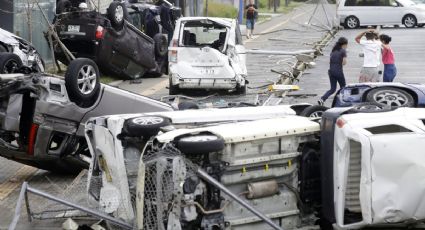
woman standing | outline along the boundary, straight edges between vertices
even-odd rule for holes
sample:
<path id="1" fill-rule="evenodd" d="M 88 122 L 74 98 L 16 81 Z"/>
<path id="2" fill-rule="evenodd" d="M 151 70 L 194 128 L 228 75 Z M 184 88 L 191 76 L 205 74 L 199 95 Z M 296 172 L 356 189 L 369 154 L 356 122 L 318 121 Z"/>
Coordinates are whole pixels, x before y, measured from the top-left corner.
<path id="1" fill-rule="evenodd" d="M 333 48 L 330 57 L 330 67 L 328 71 L 329 78 L 331 87 L 321 98 L 317 103 L 322 106 L 329 96 L 336 92 L 336 88 L 338 82 L 340 88 L 344 87 L 346 84 L 344 75 L 343 71 L 343 67 L 346 63 L 346 49 L 348 44 L 348 40 L 344 37 L 340 37 Z"/>
<path id="2" fill-rule="evenodd" d="M 391 41 L 391 37 L 387 35 L 383 34 L 379 36 L 379 37 L 382 44 L 382 61 L 384 65 L 383 80 L 385 82 L 393 82 L 394 79 L 397 73 L 397 70 L 394 63 L 394 53 L 392 49 L 389 44 Z"/>

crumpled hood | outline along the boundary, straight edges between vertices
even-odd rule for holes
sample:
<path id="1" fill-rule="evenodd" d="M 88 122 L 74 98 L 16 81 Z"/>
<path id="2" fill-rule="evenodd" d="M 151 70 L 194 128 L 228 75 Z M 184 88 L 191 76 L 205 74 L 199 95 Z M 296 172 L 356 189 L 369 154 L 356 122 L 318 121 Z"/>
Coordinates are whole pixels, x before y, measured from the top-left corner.
<path id="1" fill-rule="evenodd" d="M 19 42 L 16 35 L 13 34 L 5 30 L 0 28 L 0 41 L 2 41 L 4 43 L 12 45 L 13 44 L 19 44 Z"/>

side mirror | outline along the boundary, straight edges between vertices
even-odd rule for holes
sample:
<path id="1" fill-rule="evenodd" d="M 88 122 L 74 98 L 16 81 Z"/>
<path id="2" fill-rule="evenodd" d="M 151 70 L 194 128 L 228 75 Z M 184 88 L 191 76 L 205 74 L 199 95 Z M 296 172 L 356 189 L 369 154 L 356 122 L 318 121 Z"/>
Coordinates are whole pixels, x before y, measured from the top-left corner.
<path id="1" fill-rule="evenodd" d="M 392 5 L 390 6 L 396 7 L 400 6 L 395 2 L 394 2 L 390 4 Z"/>

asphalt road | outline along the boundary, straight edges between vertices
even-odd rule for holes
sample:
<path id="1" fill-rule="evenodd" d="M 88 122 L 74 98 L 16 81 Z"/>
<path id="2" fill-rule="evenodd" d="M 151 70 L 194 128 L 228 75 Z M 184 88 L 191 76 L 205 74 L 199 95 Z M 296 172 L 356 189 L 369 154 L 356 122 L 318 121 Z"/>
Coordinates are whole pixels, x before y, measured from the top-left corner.
<path id="1" fill-rule="evenodd" d="M 42 170 L 38 170 L 1 158 L 0 163 L 0 229 L 6 229 L 12 219 L 15 206 L 19 191 L 20 184 L 25 180 L 29 181 L 30 185 L 50 193 L 76 200 L 84 204 L 80 199 L 85 196 L 84 191 L 84 180 L 74 187 L 70 186 L 75 177 L 52 174 Z M 318 41 L 324 34 L 321 28 L 321 23 L 326 23 L 324 14 L 320 11 L 316 16 L 319 20 L 313 20 L 315 25 L 305 25 L 311 18 L 315 5 L 306 5 L 287 15 L 278 16 L 267 22 L 257 25 L 255 38 L 245 42 L 247 49 L 285 50 L 290 51 L 311 48 L 313 43 Z M 425 29 L 408 29 L 402 28 L 384 28 L 380 31 L 386 33 L 393 37 L 392 46 L 395 52 L 398 71 L 396 81 L 425 83 L 425 79 L 422 75 L 425 61 L 425 46 L 421 41 L 425 34 Z M 279 75 L 272 73 L 270 69 L 283 70 L 286 59 L 294 61 L 293 57 L 272 55 L 257 55 L 249 54 L 247 61 L 250 85 L 247 96 L 243 97 L 222 95 L 215 97 L 215 99 L 236 100 L 250 100 L 258 93 L 265 91 L 257 87 L 278 79 Z M 307 70 L 300 80 L 299 84 L 301 88 L 296 94 L 316 94 L 319 96 L 307 97 L 288 97 L 285 101 L 289 103 L 304 102 L 314 103 L 320 95 L 326 91 L 329 85 L 327 73 L 329 55 L 331 47 L 330 46 L 323 50 L 324 55 L 317 58 L 315 67 Z M 164 76 L 159 78 L 143 79 L 137 82 L 126 81 L 119 83 L 118 87 L 158 99 L 168 94 L 168 77 Z M 345 67 L 345 72 L 348 83 L 356 83 L 363 59 L 359 57 L 360 47 L 354 43 L 354 37 L 362 30 L 343 30 L 338 32 L 336 38 L 343 35 L 349 39 L 348 56 L 348 63 Z M 58 229 L 61 225 L 62 221 L 35 221 L 29 224 L 26 215 L 23 210 L 18 229 Z M 30 198 L 33 209 L 40 211 L 48 204 L 45 200 L 31 196 Z"/>

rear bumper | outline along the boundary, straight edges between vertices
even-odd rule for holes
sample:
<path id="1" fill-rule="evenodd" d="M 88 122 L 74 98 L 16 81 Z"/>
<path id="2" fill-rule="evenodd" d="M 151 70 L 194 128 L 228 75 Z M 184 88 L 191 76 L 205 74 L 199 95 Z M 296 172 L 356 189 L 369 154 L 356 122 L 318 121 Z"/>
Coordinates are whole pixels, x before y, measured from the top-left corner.
<path id="1" fill-rule="evenodd" d="M 182 77 L 177 74 L 171 74 L 171 83 L 176 86 L 183 89 L 234 89 L 240 86 L 245 85 L 245 77 L 238 75 L 233 77 L 225 78 L 186 78 Z"/>

